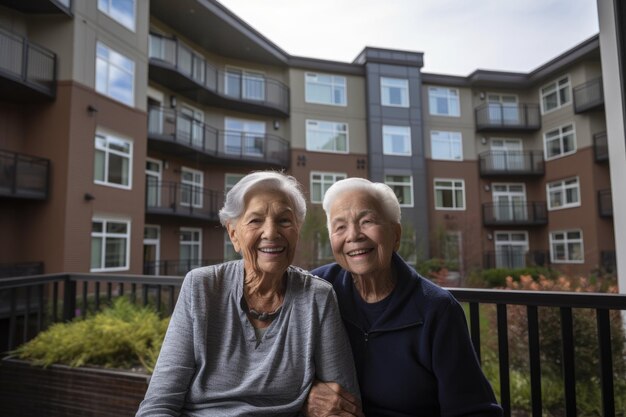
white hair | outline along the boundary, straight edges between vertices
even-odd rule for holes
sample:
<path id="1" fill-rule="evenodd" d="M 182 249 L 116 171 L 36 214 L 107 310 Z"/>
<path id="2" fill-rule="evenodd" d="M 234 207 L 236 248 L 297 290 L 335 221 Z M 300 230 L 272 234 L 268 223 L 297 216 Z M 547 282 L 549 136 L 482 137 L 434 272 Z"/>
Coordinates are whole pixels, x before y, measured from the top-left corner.
<path id="1" fill-rule="evenodd" d="M 246 201 L 245 199 L 249 192 L 261 189 L 265 190 L 278 191 L 284 193 L 292 203 L 298 225 L 302 225 L 306 215 L 306 202 L 299 183 L 294 177 L 277 171 L 259 171 L 248 174 L 244 177 L 226 194 L 225 199 L 224 206 L 219 212 L 220 223 L 224 226 L 228 223 L 235 224 L 244 212 Z"/>
<path id="2" fill-rule="evenodd" d="M 401 220 L 401 209 L 397 197 L 392 189 L 387 185 L 383 183 L 375 183 L 363 178 L 352 177 L 335 182 L 326 192 L 323 201 L 323 208 L 326 213 L 327 219 L 327 225 L 330 231 L 330 210 L 336 198 L 344 193 L 357 190 L 364 191 L 376 199 L 381 204 L 384 216 L 390 221 L 400 224 Z"/>

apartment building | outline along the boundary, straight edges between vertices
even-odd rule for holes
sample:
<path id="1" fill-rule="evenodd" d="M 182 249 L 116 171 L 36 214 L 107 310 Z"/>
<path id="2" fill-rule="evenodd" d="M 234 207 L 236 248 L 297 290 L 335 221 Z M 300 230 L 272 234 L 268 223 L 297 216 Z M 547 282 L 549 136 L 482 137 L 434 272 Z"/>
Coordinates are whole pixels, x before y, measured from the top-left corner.
<path id="1" fill-rule="evenodd" d="M 236 257 L 217 215 L 225 192 L 250 170 L 269 169 L 286 170 L 302 182 L 310 208 L 295 262 L 308 268 L 331 260 L 321 203 L 325 190 L 338 179 L 357 176 L 388 183 L 396 192 L 403 211 L 403 255 L 414 262 L 431 257 L 444 257 L 463 274 L 474 268 L 550 265 L 572 274 L 613 267 L 615 253 L 598 38 L 594 37 L 528 74 L 477 71 L 466 77 L 422 73 L 423 53 L 366 47 L 351 64 L 291 56 L 216 1 L 118 0 L 75 2 L 68 0 L 38 0 L 27 3 L 0 0 L 0 234 L 0 262 L 4 276 L 37 272 L 118 272 L 142 274 L 181 274 L 194 267 Z"/>

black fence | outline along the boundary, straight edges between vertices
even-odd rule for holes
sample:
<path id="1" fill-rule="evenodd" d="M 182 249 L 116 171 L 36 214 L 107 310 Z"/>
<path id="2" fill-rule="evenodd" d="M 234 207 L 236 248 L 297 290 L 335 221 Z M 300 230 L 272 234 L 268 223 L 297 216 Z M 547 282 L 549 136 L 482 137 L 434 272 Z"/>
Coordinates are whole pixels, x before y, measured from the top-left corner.
<path id="1" fill-rule="evenodd" d="M 581 85 L 574 87 L 573 91 L 574 107 L 575 113 L 580 113 L 602 107 L 604 104 L 604 99 L 602 79 L 601 77 L 589 81 Z"/>
<path id="2" fill-rule="evenodd" d="M 144 266 L 143 271 L 144 275 L 153 275 L 184 276 L 189 271 L 200 266 L 214 265 L 223 262 L 223 260 L 213 260 L 201 259 L 199 260 L 162 260 L 158 261 L 144 262 Z"/>
<path id="3" fill-rule="evenodd" d="M 476 131 L 504 130 L 502 131 L 534 131 L 540 129 L 541 125 L 541 120 L 539 106 L 538 104 L 518 103 L 513 105 L 509 104 L 495 103 L 487 103 L 480 106 L 475 109 Z"/>
<path id="4" fill-rule="evenodd" d="M 600 216 L 605 217 L 612 217 L 613 213 L 612 194 L 611 189 L 605 189 L 597 191 L 598 197 L 598 204 L 599 212 Z"/>
<path id="5" fill-rule="evenodd" d="M 0 196 L 7 197 L 31 199 L 46 199 L 48 195 L 50 160 L 21 154 L 4 150 L 0 150 Z"/>
<path id="6" fill-rule="evenodd" d="M 545 165 L 542 151 L 487 151 L 479 155 L 479 168 L 481 176 L 502 175 L 523 175 L 542 176 L 545 172 Z"/>
<path id="7" fill-rule="evenodd" d="M 146 214 L 153 214 L 172 215 L 216 221 L 219 219 L 218 213 L 223 204 L 223 199 L 224 195 L 223 191 L 216 191 L 184 183 L 159 181 L 154 180 L 150 177 L 146 178 Z"/>
<path id="8" fill-rule="evenodd" d="M 608 145 L 608 140 L 606 132 L 600 132 L 593 135 L 594 156 L 596 162 L 604 162 L 609 160 Z"/>
<path id="9" fill-rule="evenodd" d="M 510 202 L 506 203 L 483 203 L 483 224 L 486 226 L 496 226 L 500 225 L 505 226 L 525 225 L 529 226 L 536 225 L 543 225 L 547 224 L 547 207 L 545 202 Z"/>
<path id="10" fill-rule="evenodd" d="M 550 252 L 541 250 L 531 251 L 509 249 L 507 250 L 487 251 L 483 253 L 483 268 L 487 269 L 498 268 L 505 268 L 510 269 L 534 266 L 547 267 L 550 263 Z"/>

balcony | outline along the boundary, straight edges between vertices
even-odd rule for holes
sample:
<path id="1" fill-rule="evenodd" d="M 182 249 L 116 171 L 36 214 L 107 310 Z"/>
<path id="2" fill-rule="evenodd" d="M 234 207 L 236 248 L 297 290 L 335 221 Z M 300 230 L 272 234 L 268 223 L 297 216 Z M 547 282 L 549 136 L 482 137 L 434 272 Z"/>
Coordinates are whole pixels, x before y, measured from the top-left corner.
<path id="1" fill-rule="evenodd" d="M 244 164 L 261 167 L 272 166 L 278 168 L 288 168 L 290 163 L 289 141 L 274 135 L 248 132 L 228 131 L 220 131 L 185 114 L 173 110 L 156 107 L 150 107 L 148 117 L 148 136 L 150 140 L 150 148 L 181 157 L 212 164 Z"/>
<path id="2" fill-rule="evenodd" d="M 208 105 L 240 111 L 277 117 L 289 117 L 289 88 L 279 81 L 264 76 L 258 73 L 249 73 L 238 70 L 232 70 L 222 71 L 207 62 L 205 58 L 192 50 L 179 40 L 150 33 L 149 52 L 149 78 L 194 101 Z"/>
<path id="3" fill-rule="evenodd" d="M 483 254 L 483 268 L 487 269 L 500 268 L 509 268 L 507 269 L 523 268 L 533 266 L 537 266 L 546 267 L 550 262 L 550 255 L 548 251 L 543 251 L 539 250 L 533 251 L 528 251 L 524 249 L 505 249 L 507 250 L 488 251 Z"/>
<path id="4" fill-rule="evenodd" d="M 182 217 L 212 221 L 219 221 L 218 213 L 223 204 L 223 191 L 220 192 L 187 184 L 172 182 L 163 182 L 153 181 L 152 178 L 147 178 L 146 185 L 146 214 L 168 216 Z"/>
<path id="5" fill-rule="evenodd" d="M 512 202 L 508 203 L 483 203 L 483 224 L 486 226 L 534 226 L 547 224 L 547 207 L 545 202 Z"/>
<path id="6" fill-rule="evenodd" d="M 144 266 L 143 271 L 144 275 L 157 276 L 157 275 L 176 276 L 183 276 L 191 270 L 198 267 L 218 264 L 223 262 L 223 259 L 215 260 L 217 259 L 210 260 L 202 259 L 200 260 L 165 260 L 148 262 L 144 262 Z"/>
<path id="7" fill-rule="evenodd" d="M 594 156 L 596 162 L 605 162 L 609 161 L 609 156 L 607 132 L 600 132 L 593 135 Z"/>
<path id="8" fill-rule="evenodd" d="M 622 351 L 612 352 L 612 340 L 623 340 L 623 335 L 619 330 L 619 312 L 626 310 L 626 295 L 590 293 L 537 291 L 489 290 L 454 288 L 451 294 L 467 307 L 470 336 L 479 360 L 487 362 L 486 345 L 492 343 L 493 362 L 498 378 L 491 381 L 496 387 L 505 416 L 531 415 L 512 407 L 512 397 L 524 389 L 530 392 L 529 406 L 533 416 L 542 416 L 545 389 L 558 390 L 562 409 L 557 415 L 577 416 L 577 400 L 587 393 L 577 391 L 576 386 L 586 378 L 575 371 L 580 364 L 579 349 L 582 345 L 596 354 L 598 365 L 593 377 L 599 389 L 595 403 L 598 411 L 592 415 L 612 416 L 621 415 L 622 408 L 616 411 L 616 399 L 623 398 L 623 376 L 617 372 Z M 0 329 L 0 345 L 10 351 L 24 341 L 29 340 L 52 323 L 70 320 L 93 304 L 96 310 L 104 303 L 120 295 L 128 296 L 134 302 L 144 304 L 152 303 L 164 316 L 172 313 L 183 277 L 104 274 L 74 274 L 64 273 L 0 280 L 0 297 L 5 296 L 11 303 L 0 305 L 6 325 Z M 547 332 L 557 333 L 557 345 L 551 348 L 559 355 L 553 360 L 563 374 L 556 386 L 545 386 L 546 367 L 552 366 L 545 361 L 546 345 L 541 342 L 541 336 Z M 68 415 L 73 411 L 63 407 L 72 407 L 53 401 L 54 392 L 42 392 L 35 389 L 30 392 L 46 409 L 37 415 Z M 509 352 L 523 349 L 526 353 L 527 370 L 523 376 L 522 386 L 515 386 L 513 376 L 515 358 Z M 577 320 L 582 315 L 592 315 L 595 325 L 584 335 L 578 331 Z M 0 366 L 0 381 L 7 390 L 12 390 L 10 372 Z M 9 401 L 8 409 L 20 409 L 20 399 L 3 391 L 3 401 Z M 543 314 L 548 312 L 557 318 L 548 322 Z M 518 340 L 514 337 L 521 331 L 526 335 Z M 29 298 L 23 298 L 24 294 L 36 295 Z M 14 301 L 24 299 L 23 305 Z"/>
<path id="9" fill-rule="evenodd" d="M 10 32 L 0 29 L 0 91 L 2 91 L 2 98 L 19 102 L 48 101 L 55 98 L 56 92 L 56 55 L 50 51 Z"/>
<path id="10" fill-rule="evenodd" d="M 479 155 L 479 168 L 481 177 L 498 176 L 517 176 L 521 175 L 528 176 L 543 176 L 545 172 L 545 167 L 543 153 L 542 151 L 487 151 Z"/>
<path id="11" fill-rule="evenodd" d="M 599 216 L 603 217 L 613 217 L 612 193 L 610 189 L 604 189 L 597 192 Z"/>
<path id="12" fill-rule="evenodd" d="M 71 17 L 71 0 L 0 0 L 0 5 L 17 10 L 23 13 L 32 14 L 54 14 L 63 13 Z"/>
<path id="13" fill-rule="evenodd" d="M 6 198 L 44 200 L 48 197 L 48 182 L 50 161 L 46 159 L 29 156 L 4 150 L 0 150 L 0 198 Z"/>
<path id="14" fill-rule="evenodd" d="M 541 126 L 540 110 L 538 104 L 525 104 L 521 103 L 515 104 L 487 103 L 475 108 L 476 132 L 498 131 L 505 132 L 530 132 L 539 130 Z"/>
<path id="15" fill-rule="evenodd" d="M 577 114 L 593 110 L 604 108 L 604 100 L 602 79 L 601 77 L 592 80 L 581 85 L 574 87 L 573 91 L 574 105 L 574 110 Z"/>

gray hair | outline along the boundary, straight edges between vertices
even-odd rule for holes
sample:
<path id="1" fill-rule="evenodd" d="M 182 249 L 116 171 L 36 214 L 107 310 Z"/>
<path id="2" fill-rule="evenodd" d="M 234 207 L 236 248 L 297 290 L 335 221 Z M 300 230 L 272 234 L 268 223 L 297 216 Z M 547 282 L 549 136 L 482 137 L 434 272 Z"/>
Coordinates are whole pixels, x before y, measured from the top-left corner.
<path id="1" fill-rule="evenodd" d="M 299 183 L 294 177 L 275 171 L 259 171 L 248 174 L 244 177 L 226 194 L 225 199 L 224 206 L 219 212 L 220 223 L 224 226 L 228 223 L 236 223 L 239 218 L 243 215 L 245 208 L 245 199 L 249 192 L 259 189 L 278 191 L 284 193 L 289 199 L 293 205 L 298 226 L 303 224 L 306 214 L 306 202 Z"/>
<path id="2" fill-rule="evenodd" d="M 401 220 L 401 209 L 396 195 L 392 189 L 386 184 L 373 182 L 363 178 L 352 177 L 335 182 L 326 192 L 322 205 L 327 217 L 327 226 L 330 231 L 330 210 L 336 198 L 344 193 L 357 190 L 364 191 L 376 199 L 381 204 L 384 216 L 390 221 L 400 224 Z"/>

